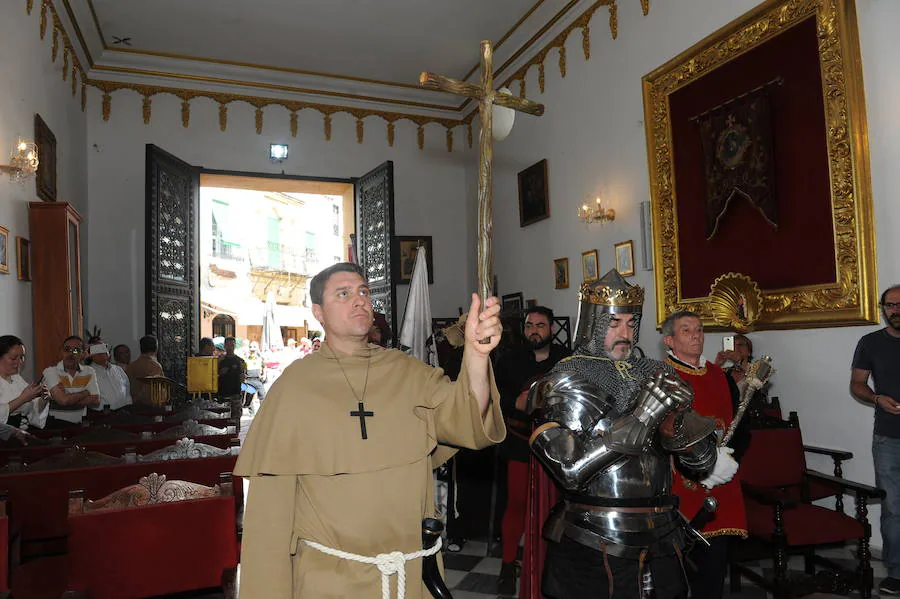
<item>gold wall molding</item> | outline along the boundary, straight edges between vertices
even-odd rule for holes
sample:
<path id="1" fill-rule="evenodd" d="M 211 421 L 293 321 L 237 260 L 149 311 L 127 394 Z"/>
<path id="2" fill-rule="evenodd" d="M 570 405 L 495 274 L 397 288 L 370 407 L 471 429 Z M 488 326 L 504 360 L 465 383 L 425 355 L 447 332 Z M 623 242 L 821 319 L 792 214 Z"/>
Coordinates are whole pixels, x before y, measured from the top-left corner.
<path id="1" fill-rule="evenodd" d="M 819 64 L 822 78 L 825 125 L 837 278 L 834 283 L 763 291 L 764 313 L 756 329 L 790 328 L 874 324 L 878 322 L 875 240 L 867 126 L 857 22 L 854 0 L 769 0 L 715 32 L 643 78 L 644 104 L 653 216 L 657 316 L 660 322 L 669 314 L 685 308 L 699 313 L 709 325 L 713 323 L 709 298 L 682 298 L 675 188 L 674 153 L 669 112 L 669 95 L 713 70 L 811 17 L 816 18 Z"/>
<path id="2" fill-rule="evenodd" d="M 71 74 L 72 96 L 76 96 L 79 83 L 81 84 L 81 110 L 85 112 L 87 105 L 87 85 L 101 91 L 101 115 L 105 122 L 112 117 L 112 94 L 125 90 L 131 90 L 142 96 L 142 118 L 145 125 L 152 122 L 152 100 L 154 96 L 166 93 L 181 98 L 181 120 L 184 127 L 190 127 L 191 100 L 198 98 L 208 98 L 218 103 L 219 130 L 226 131 L 228 123 L 228 103 L 245 102 L 255 107 L 256 132 L 261 135 L 264 124 L 264 108 L 268 106 L 283 106 L 290 114 L 289 127 L 292 138 L 299 135 L 297 113 L 302 110 L 313 110 L 322 114 L 325 140 L 331 140 L 333 114 L 344 112 L 356 118 L 356 136 L 358 144 L 364 141 L 365 119 L 376 116 L 386 122 L 386 137 L 390 148 L 395 144 L 395 122 L 406 119 L 417 125 L 417 147 L 424 150 L 425 126 L 433 123 L 444 128 L 447 151 L 453 152 L 453 129 L 459 126 L 466 126 L 466 144 L 470 149 L 473 145 L 472 123 L 477 111 L 470 111 L 468 115 L 459 119 L 425 116 L 408 113 L 288 100 L 250 95 L 203 91 L 171 86 L 148 85 L 89 78 L 79 59 L 74 46 L 59 16 L 53 0 L 40 0 L 40 37 L 45 40 L 48 27 L 52 27 L 52 60 L 54 64 L 61 47 L 63 56 L 62 76 L 65 81 Z M 581 29 L 584 60 L 590 60 L 590 22 L 595 12 L 602 6 L 608 6 L 610 34 L 614 40 L 618 34 L 616 0 L 598 0 L 505 81 L 502 86 L 511 87 L 515 81 L 519 81 L 519 93 L 524 98 L 526 91 L 526 79 L 529 68 L 538 64 L 540 92 L 545 92 L 545 63 L 552 49 L 557 49 L 560 76 L 565 78 L 567 69 L 566 41 L 571 32 Z M 26 13 L 30 16 L 33 12 L 35 0 L 25 0 Z M 640 0 L 643 14 L 648 14 L 649 0 Z M 501 71 L 520 55 L 521 50 L 497 70 Z M 557 18 L 567 11 L 574 2 L 561 10 Z M 529 48 L 534 38 L 524 45 Z M 465 103 L 456 110 L 465 109 Z"/>

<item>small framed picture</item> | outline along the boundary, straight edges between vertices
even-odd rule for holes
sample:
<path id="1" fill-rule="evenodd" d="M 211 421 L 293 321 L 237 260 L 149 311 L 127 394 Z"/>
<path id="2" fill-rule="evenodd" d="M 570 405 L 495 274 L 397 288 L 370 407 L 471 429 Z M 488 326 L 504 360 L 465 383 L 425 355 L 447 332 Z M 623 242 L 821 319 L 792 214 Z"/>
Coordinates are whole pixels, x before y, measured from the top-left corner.
<path id="1" fill-rule="evenodd" d="M 588 251 L 582 253 L 582 265 L 583 281 L 588 282 L 598 280 L 598 253 L 596 249 Z"/>
<path id="2" fill-rule="evenodd" d="M 569 287 L 569 262 L 567 257 L 554 260 L 554 273 L 555 289 L 565 289 Z"/>
<path id="3" fill-rule="evenodd" d="M 419 247 L 424 247 L 426 251 L 426 263 L 428 271 L 428 284 L 434 283 L 433 253 L 432 236 L 394 236 L 394 281 L 399 284 L 409 284 L 411 280 Z"/>
<path id="4" fill-rule="evenodd" d="M 16 236 L 17 268 L 17 278 L 21 281 L 31 281 L 30 264 L 30 240 Z"/>
<path id="5" fill-rule="evenodd" d="M 622 276 L 631 276 L 635 275 L 633 249 L 633 241 L 629 240 L 615 244 L 615 248 L 616 268 Z"/>
<path id="6" fill-rule="evenodd" d="M 504 315 L 516 315 L 522 313 L 524 305 L 524 297 L 522 292 L 504 295 L 501 297 L 501 310 Z"/>
<path id="7" fill-rule="evenodd" d="M 527 299 L 525 303 L 525 305 L 526 309 L 530 309 L 536 307 L 538 304 L 537 299 Z"/>
<path id="8" fill-rule="evenodd" d="M 546 158 L 518 173 L 518 186 L 520 221 L 520 228 L 531 224 L 550 217 L 550 211 L 548 187 L 547 160 Z"/>
<path id="9" fill-rule="evenodd" d="M 8 244 L 9 232 L 5 227 L 0 226 L 0 274 L 9 274 Z"/>

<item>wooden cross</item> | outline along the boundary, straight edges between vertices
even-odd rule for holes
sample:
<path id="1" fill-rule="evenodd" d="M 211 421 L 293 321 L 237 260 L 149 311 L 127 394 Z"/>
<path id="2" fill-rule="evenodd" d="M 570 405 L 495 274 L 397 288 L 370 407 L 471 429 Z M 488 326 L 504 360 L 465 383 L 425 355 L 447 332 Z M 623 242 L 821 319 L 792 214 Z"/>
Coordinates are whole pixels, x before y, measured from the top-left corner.
<path id="1" fill-rule="evenodd" d="M 479 109 L 480 124 L 479 141 L 478 227 L 477 259 L 478 265 L 479 291 L 484 305 L 484 300 L 492 295 L 492 110 L 493 104 L 538 116 L 542 115 L 544 111 L 543 105 L 493 89 L 492 46 L 490 41 L 481 41 L 481 85 L 476 85 L 426 72 L 420 73 L 419 84 L 426 88 L 439 90 L 480 100 Z"/>
<path id="2" fill-rule="evenodd" d="M 348 414 L 352 417 L 358 417 L 360 421 L 361 437 L 363 440 L 368 439 L 365 418 L 368 417 L 374 417 L 374 412 L 365 410 L 364 403 L 360 401 L 358 404 L 358 411 L 352 411 Z"/>

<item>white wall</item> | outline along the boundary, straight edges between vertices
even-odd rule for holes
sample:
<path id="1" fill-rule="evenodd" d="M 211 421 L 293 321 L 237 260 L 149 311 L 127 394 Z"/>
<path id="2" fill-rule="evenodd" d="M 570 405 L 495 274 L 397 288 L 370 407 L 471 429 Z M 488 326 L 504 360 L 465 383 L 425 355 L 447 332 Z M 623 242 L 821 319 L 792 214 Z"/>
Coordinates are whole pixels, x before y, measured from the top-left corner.
<path id="1" fill-rule="evenodd" d="M 502 294 L 521 290 L 563 315 L 575 316 L 581 251 L 598 248 L 601 274 L 614 266 L 613 243 L 628 239 L 635 240 L 635 260 L 640 267 L 639 242 L 640 238 L 639 203 L 650 199 L 641 89 L 641 77 L 758 3 L 754 0 L 695 0 L 688 2 L 652 2 L 649 16 L 643 17 L 637 2 L 619 5 L 619 40 L 611 40 L 605 27 L 606 13 L 600 10 L 592 21 L 592 59 L 583 61 L 580 33 L 568 39 L 568 74 L 561 80 L 553 51 L 546 64 L 546 94 L 538 94 L 536 68 L 528 78 L 528 96 L 547 105 L 543 118 L 520 117 L 507 141 L 495 147 L 496 268 Z M 786 410 L 798 410 L 806 443 L 849 449 L 857 456 L 844 467 L 845 476 L 873 484 L 871 453 L 872 408 L 857 404 L 848 394 L 850 363 L 857 339 L 877 326 L 753 333 L 756 354 L 773 354 L 779 369 L 772 394 L 779 395 Z M 900 161 L 900 115 L 895 108 L 900 86 L 895 57 L 900 55 L 900 40 L 893 29 L 900 20 L 900 3 L 890 0 L 857 0 L 869 121 L 869 140 L 878 243 L 879 289 L 900 280 L 899 242 L 893 233 L 900 222 L 900 205 L 895 198 L 900 179 L 895 165 Z M 516 172 L 543 158 L 548 158 L 552 217 L 523 229 L 518 224 Z M 585 195 L 598 192 L 611 199 L 618 216 L 612 225 L 586 227 L 578 222 L 574 213 Z M 641 344 L 650 355 L 661 351 L 655 326 L 654 273 L 640 269 L 632 280 L 648 290 Z M 552 259 L 569 256 L 571 287 L 566 290 L 553 290 Z M 721 347 L 721 335 L 707 336 L 707 354 Z M 874 545 L 879 545 L 877 506 L 872 511 L 875 532 Z M 810 458 L 810 465 L 831 472 L 830 464 Z"/>
<path id="2" fill-rule="evenodd" d="M 55 65 L 51 61 L 50 30 L 45 41 L 39 37 L 39 2 L 31 16 L 26 15 L 24 2 L 8 1 L 0 3 L 0 48 L 3 56 L 0 65 L 0 163 L 5 164 L 18 136 L 34 138 L 34 114 L 39 113 L 55 135 L 57 142 L 57 183 L 59 200 L 73 203 L 83 217 L 87 216 L 86 164 L 84 152 L 86 133 L 85 119 L 80 109 L 80 96 L 72 97 L 70 83 L 62 80 L 61 49 Z M 9 260 L 10 274 L 0 276 L 0 334 L 15 334 L 25 340 L 27 352 L 32 349 L 31 283 L 17 281 L 15 236 L 29 238 L 28 202 L 38 200 L 33 179 L 21 184 L 12 183 L 5 174 L 0 174 L 0 224 L 9 230 Z M 26 378 L 33 376 L 33 365 L 30 360 L 26 364 Z"/>
<path id="3" fill-rule="evenodd" d="M 91 90 L 88 115 L 88 163 L 93 231 L 103 231 L 89 239 L 88 254 L 92 269 L 87 288 L 91 306 L 86 323 L 101 326 L 108 340 L 133 344 L 144 332 L 144 278 L 145 144 L 152 143 L 194 165 L 213 169 L 343 178 L 360 176 L 386 160 L 394 161 L 396 235 L 429 235 L 433 236 L 435 284 L 431 286 L 433 316 L 456 316 L 458 306 L 465 302 L 470 263 L 462 258 L 470 237 L 466 225 L 465 162 L 468 152 L 459 151 L 465 137 L 461 128 L 456 134 L 456 152 L 446 153 L 444 128 L 428 126 L 424 151 L 417 148 L 415 126 L 405 121 L 397 124 L 394 148 L 388 147 L 384 122 L 376 117 L 367 119 L 363 144 L 356 143 L 355 119 L 342 114 L 333 117 L 332 141 L 324 141 L 322 116 L 307 110 L 299 114 L 299 137 L 290 138 L 288 113 L 280 107 L 266 108 L 263 134 L 256 135 L 253 106 L 237 103 L 229 106 L 227 132 L 219 131 L 218 105 L 204 99 L 192 102 L 190 129 L 181 126 L 180 100 L 166 94 L 153 98 L 151 125 L 143 125 L 140 96 L 129 91 L 114 94 L 110 121 L 102 121 L 99 92 Z M 268 143 L 289 143 L 290 158 L 277 166 L 267 160 Z M 401 320 L 408 286 L 399 287 L 397 316 Z"/>

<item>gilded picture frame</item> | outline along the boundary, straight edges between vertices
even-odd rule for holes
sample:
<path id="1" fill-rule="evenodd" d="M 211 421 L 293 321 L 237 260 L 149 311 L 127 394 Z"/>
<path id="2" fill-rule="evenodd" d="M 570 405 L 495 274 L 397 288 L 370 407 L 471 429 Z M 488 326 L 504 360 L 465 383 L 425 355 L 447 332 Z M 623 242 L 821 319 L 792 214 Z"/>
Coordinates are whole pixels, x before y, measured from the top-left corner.
<path id="1" fill-rule="evenodd" d="M 616 264 L 616 270 L 624 277 L 632 276 L 635 274 L 633 240 L 629 240 L 614 244 L 614 249 Z"/>
<path id="2" fill-rule="evenodd" d="M 581 253 L 582 273 L 583 282 L 589 282 L 599 280 L 599 270 L 598 251 L 595 249 L 583 252 Z"/>
<path id="3" fill-rule="evenodd" d="M 554 259 L 554 277 L 555 289 L 566 289 L 570 287 L 569 276 L 569 261 L 567 257 Z"/>
<path id="4" fill-rule="evenodd" d="M 873 324 L 879 322 L 873 210 L 867 139 L 867 127 L 855 0 L 769 0 L 717 31 L 642 78 L 652 206 L 653 241 L 658 324 L 676 310 L 691 310 L 700 314 L 706 326 L 713 330 L 721 329 L 712 318 L 708 297 L 683 297 L 681 272 L 690 265 L 682 264 L 679 252 L 674 146 L 669 96 L 809 19 L 814 18 L 824 101 L 820 107 L 824 114 L 828 180 L 834 236 L 835 280 L 830 283 L 763 290 L 763 313 L 756 329 L 781 329 Z M 753 251 L 751 239 L 746 251 Z"/>

